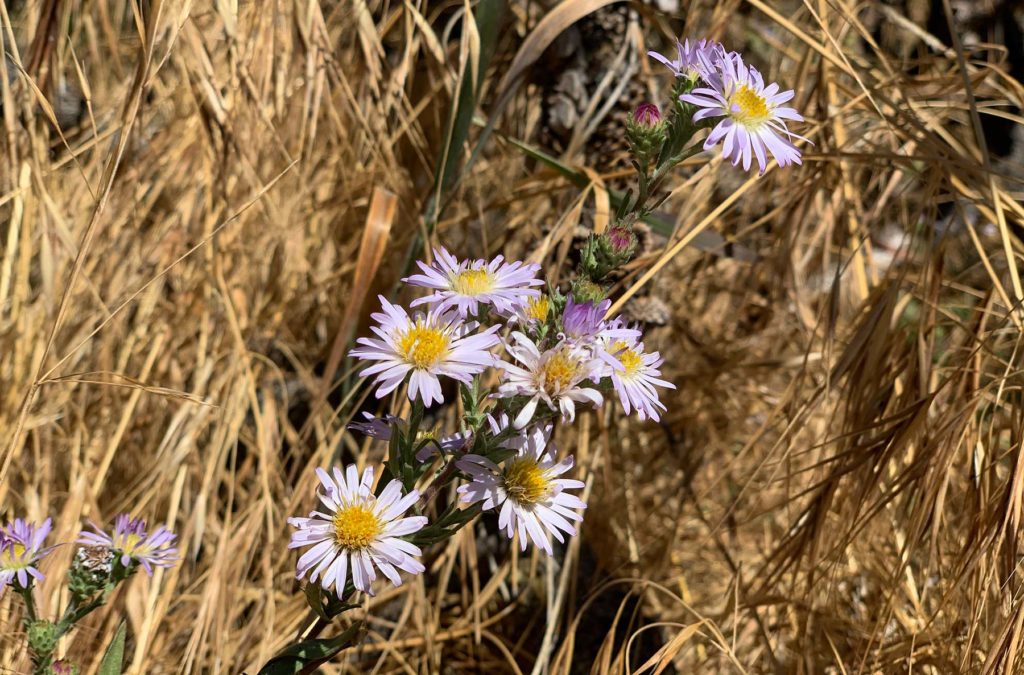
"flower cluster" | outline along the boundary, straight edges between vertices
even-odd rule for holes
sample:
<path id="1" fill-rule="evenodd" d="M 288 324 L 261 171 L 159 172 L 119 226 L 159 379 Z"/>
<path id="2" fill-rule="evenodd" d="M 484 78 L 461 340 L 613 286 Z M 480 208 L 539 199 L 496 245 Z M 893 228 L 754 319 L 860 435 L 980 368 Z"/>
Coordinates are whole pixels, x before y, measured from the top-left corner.
<path id="1" fill-rule="evenodd" d="M 565 298 L 555 290 L 540 292 L 539 265 L 496 259 L 464 261 L 439 248 L 432 263 L 419 262 L 420 273 L 404 279 L 409 285 L 427 288 L 429 294 L 412 302 L 413 313 L 380 297 L 382 311 L 374 314 L 373 338 L 359 338 L 350 356 L 372 363 L 359 374 L 371 378 L 378 398 L 404 388 L 413 410 L 407 417 L 364 415 L 348 428 L 389 443 L 386 479 L 374 485 L 374 467 L 318 469 L 320 510 L 288 520 L 295 529 L 289 547 L 303 549 L 295 573 L 342 599 L 355 590 L 370 594 L 378 571 L 396 586 L 402 583 L 400 572 L 415 575 L 425 571 L 420 544 L 444 539 L 480 511 L 496 511 L 500 528 L 524 549 L 530 544 L 552 556 L 552 539 L 562 542 L 574 533 L 586 503 L 572 492 L 585 484 L 563 476 L 575 466 L 571 455 L 560 458 L 550 436 L 557 421 L 573 422 L 578 404 L 598 408 L 613 391 L 627 413 L 635 410 L 639 418 L 658 420 L 664 408 L 656 388 L 674 386 L 659 377 L 660 355 L 644 351 L 640 330 L 607 316 L 611 305 L 599 285 L 577 286 Z M 422 496 L 415 487 L 438 457 L 441 462 L 428 493 L 455 479 L 462 509 L 452 508 L 433 522 L 415 513 Z M 461 429 L 449 433 L 424 427 L 423 416 L 429 407 L 446 402 L 445 378 L 459 384 L 465 413 Z M 491 391 L 481 393 L 484 372 L 493 368 L 499 382 Z M 635 243 L 628 241 L 618 257 L 626 259 Z"/>
<path id="2" fill-rule="evenodd" d="M 20 519 L 15 519 L 0 528 L 0 594 L 9 586 L 22 596 L 26 606 L 24 625 L 28 649 L 37 675 L 79 672 L 77 667 L 64 660 L 53 660 L 53 653 L 60 638 L 71 630 L 78 621 L 103 604 L 119 583 L 130 577 L 140 566 L 151 576 L 155 567 L 171 567 L 177 560 L 177 549 L 173 546 L 176 535 L 162 526 L 149 533 L 144 520 L 121 513 L 116 519 L 114 530 L 109 534 L 96 525 L 92 525 L 95 532 L 81 531 L 77 543 L 81 545 L 76 551 L 67 574 L 69 603 L 56 622 L 37 617 L 33 591 L 34 583 L 45 580 L 39 565 L 54 548 L 44 545 L 52 529 L 52 521 L 49 517 L 39 525 Z"/>
<path id="3" fill-rule="evenodd" d="M 707 151 L 721 142 L 723 157 L 748 171 L 756 158 L 761 175 L 766 171 L 769 151 L 781 167 L 801 163 L 801 154 L 790 139 L 807 140 L 789 131 L 786 121 L 803 121 L 803 117 L 793 108 L 783 105 L 794 98 L 793 90 L 784 90 L 776 83 L 767 84 L 758 69 L 746 64 L 740 54 L 728 51 L 719 43 L 703 40 L 692 44 L 687 40 L 677 44 L 677 56 L 674 60 L 656 52 L 648 52 L 651 57 L 668 67 L 675 77 L 686 82 L 678 98 L 693 107 L 692 121 L 696 123 L 718 119 L 702 147 Z"/>

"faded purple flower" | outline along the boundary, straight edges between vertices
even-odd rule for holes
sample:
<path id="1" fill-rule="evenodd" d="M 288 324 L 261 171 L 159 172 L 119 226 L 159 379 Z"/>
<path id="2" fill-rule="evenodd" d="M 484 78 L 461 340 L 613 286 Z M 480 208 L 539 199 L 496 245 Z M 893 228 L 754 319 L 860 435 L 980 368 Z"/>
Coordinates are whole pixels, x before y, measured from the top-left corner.
<path id="1" fill-rule="evenodd" d="M 151 532 L 147 532 L 145 519 L 132 517 L 125 513 L 116 516 L 113 534 L 109 534 L 94 523 L 89 523 L 97 532 L 82 531 L 76 543 L 88 546 L 104 546 L 120 556 L 120 564 L 127 569 L 133 561 L 141 565 L 148 575 L 152 576 L 154 567 L 171 567 L 178 561 L 176 548 L 174 544 L 177 535 L 162 526 Z"/>

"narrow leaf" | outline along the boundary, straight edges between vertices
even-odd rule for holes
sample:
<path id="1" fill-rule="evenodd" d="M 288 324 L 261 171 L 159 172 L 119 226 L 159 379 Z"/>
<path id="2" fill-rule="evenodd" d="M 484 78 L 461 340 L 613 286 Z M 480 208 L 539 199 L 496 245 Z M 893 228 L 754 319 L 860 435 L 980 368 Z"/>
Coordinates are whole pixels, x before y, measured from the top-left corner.
<path id="1" fill-rule="evenodd" d="M 126 623 L 122 621 L 117 630 L 114 639 L 108 647 L 103 657 L 98 670 L 98 675 L 121 675 L 126 635 Z"/>

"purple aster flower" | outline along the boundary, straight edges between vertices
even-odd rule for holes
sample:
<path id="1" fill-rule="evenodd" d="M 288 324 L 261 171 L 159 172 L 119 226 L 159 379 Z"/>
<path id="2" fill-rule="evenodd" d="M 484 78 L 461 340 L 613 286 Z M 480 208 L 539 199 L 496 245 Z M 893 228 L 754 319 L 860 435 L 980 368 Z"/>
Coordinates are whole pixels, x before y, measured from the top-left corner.
<path id="1" fill-rule="evenodd" d="M 626 327 L 620 319 L 606 321 L 604 317 L 611 305 L 611 299 L 605 299 L 598 303 L 588 301 L 578 304 L 574 302 L 573 296 L 569 294 L 563 314 L 563 329 L 561 337 L 572 343 L 582 345 L 591 350 L 592 354 L 614 368 L 620 367 L 618 361 L 610 357 L 604 347 L 609 341 L 618 340 L 634 341 L 640 338 L 641 332 L 637 329 Z"/>
<path id="2" fill-rule="evenodd" d="M 541 292 L 531 287 L 543 285 L 543 281 L 536 278 L 541 265 L 518 262 L 506 263 L 501 255 L 489 262 L 480 259 L 473 261 L 459 261 L 444 248 L 434 250 L 435 262 L 430 265 L 417 261 L 422 273 L 402 279 L 409 284 L 433 289 L 432 293 L 411 303 L 413 307 L 426 303 L 435 304 L 435 310 L 441 312 L 454 307 L 462 318 L 479 315 L 480 304 L 491 305 L 501 316 L 508 316 L 524 305 L 529 298 L 539 296 Z"/>
<path id="3" fill-rule="evenodd" d="M 426 444 L 416 455 L 417 461 L 426 461 L 439 447 L 443 453 L 450 454 L 461 449 L 467 445 L 472 436 L 471 432 L 464 431 L 443 437 L 438 431 L 420 429 L 417 434 L 417 443 L 428 440 L 432 442 Z M 368 436 L 386 441 L 390 440 L 394 424 L 405 424 L 400 418 L 390 415 L 386 415 L 382 418 L 377 418 L 364 411 L 363 416 L 366 421 L 349 423 L 348 428 L 363 433 Z"/>
<path id="4" fill-rule="evenodd" d="M 408 394 L 410 400 L 421 397 L 425 406 L 443 402 L 439 376 L 443 375 L 469 385 L 473 376 L 494 365 L 495 357 L 488 350 L 500 343 L 496 333 L 500 326 L 493 326 L 480 333 L 467 334 L 474 324 L 465 324 L 455 312 L 447 312 L 434 308 L 426 313 L 410 317 L 404 309 L 387 301 L 383 296 L 379 296 L 383 312 L 370 315 L 380 325 L 370 328 L 379 338 L 358 338 L 357 342 L 360 346 L 350 351 L 350 355 L 361 359 L 379 362 L 361 371 L 360 376 L 376 375 L 375 382 L 380 384 L 375 392 L 378 399 L 396 389 L 410 374 Z"/>
<path id="5" fill-rule="evenodd" d="M 333 468 L 333 477 L 319 467 L 316 472 L 324 491 L 317 495 L 329 513 L 314 511 L 307 518 L 293 517 L 287 522 L 299 529 L 292 535 L 289 548 L 312 547 L 300 557 L 297 566 L 297 578 L 308 576 L 311 583 L 319 582 L 324 589 L 334 588 L 339 598 L 343 597 L 349 570 L 356 589 L 373 596 L 371 585 L 376 577 L 375 567 L 397 587 L 402 583 L 398 570 L 419 575 L 426 569 L 418 559 L 423 554 L 418 547 L 400 538 L 421 530 L 427 523 L 427 518 L 422 516 L 400 517 L 418 501 L 420 495 L 415 489 L 403 496 L 401 482 L 393 479 L 377 497 L 371 491 L 374 472 L 372 467 L 366 468 L 361 477 L 355 465 L 348 465 L 343 473 L 340 467 Z"/>
<path id="6" fill-rule="evenodd" d="M 113 533 L 109 534 L 94 523 L 89 523 L 97 532 L 82 531 L 76 543 L 88 546 L 99 546 L 106 547 L 120 557 L 120 564 L 128 569 L 133 561 L 141 565 L 150 577 L 153 573 L 153 567 L 171 567 L 178 561 L 177 550 L 173 545 L 177 535 L 162 526 L 150 533 L 146 529 L 146 521 L 141 518 L 133 518 L 128 514 L 124 513 L 117 516 Z"/>
<path id="7" fill-rule="evenodd" d="M 691 44 L 688 39 L 681 43 L 677 40 L 677 55 L 675 59 L 671 59 L 655 51 L 649 51 L 647 55 L 661 63 L 670 69 L 675 77 L 694 79 L 704 76 L 707 62 L 719 53 L 724 53 L 724 49 L 718 43 L 704 39 Z"/>
<path id="8" fill-rule="evenodd" d="M 515 449 L 517 454 L 500 466 L 485 457 L 469 454 L 457 461 L 458 468 L 470 476 L 471 482 L 457 487 L 461 502 L 467 504 L 482 502 L 483 510 L 499 510 L 499 525 L 510 539 L 518 532 L 521 550 L 526 550 L 528 540 L 552 556 L 551 536 L 564 544 L 563 531 L 573 537 L 577 531 L 571 521 L 583 521 L 576 509 L 586 509 L 586 503 L 566 490 L 585 487 L 582 481 L 558 477 L 573 468 L 572 456 L 555 463 L 549 441 L 552 424 L 534 425 L 526 434 L 516 435 L 503 446 Z M 503 414 L 498 420 L 488 417 L 494 433 L 508 427 L 508 418 Z"/>
<path id="9" fill-rule="evenodd" d="M 716 117 L 724 118 L 712 129 L 704 145 L 705 151 L 722 141 L 723 157 L 731 159 L 734 166 L 742 162 L 744 170 L 749 170 L 753 158 L 757 160 L 760 175 L 766 171 L 769 150 L 780 166 L 801 163 L 801 153 L 788 138 L 803 138 L 789 131 L 784 120 L 803 121 L 803 117 L 793 108 L 781 106 L 795 97 L 793 90 L 781 91 L 777 82 L 766 86 L 761 74 L 754 68 L 746 66 L 738 54 L 729 54 L 705 63 L 710 70 L 705 78 L 708 87 L 699 87 L 679 98 L 701 109 L 694 114 L 693 122 Z"/>
<path id="10" fill-rule="evenodd" d="M 44 575 L 38 570 L 38 564 L 53 548 L 43 548 L 44 541 L 52 529 L 52 520 L 48 517 L 39 527 L 22 519 L 16 519 L 0 529 L 0 592 L 9 585 L 14 585 L 15 581 L 22 588 L 28 588 L 32 580 L 43 581 Z"/>
<path id="11" fill-rule="evenodd" d="M 634 409 L 641 420 L 649 418 L 655 421 L 660 421 L 660 411 L 666 411 L 666 407 L 660 400 L 655 386 L 676 389 L 675 385 L 660 378 L 660 366 L 664 361 L 658 352 L 644 353 L 643 343 L 637 343 L 626 340 L 615 340 L 604 351 L 618 361 L 618 367 L 613 367 L 610 373 L 613 386 L 627 415 Z"/>

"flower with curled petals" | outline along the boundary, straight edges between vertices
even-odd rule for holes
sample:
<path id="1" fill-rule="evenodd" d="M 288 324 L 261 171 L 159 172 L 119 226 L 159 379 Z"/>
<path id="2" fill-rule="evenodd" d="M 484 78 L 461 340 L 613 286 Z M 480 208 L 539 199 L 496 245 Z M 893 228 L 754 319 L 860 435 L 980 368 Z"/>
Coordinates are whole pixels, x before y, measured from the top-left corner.
<path id="1" fill-rule="evenodd" d="M 595 356 L 588 347 L 564 341 L 543 352 L 538 347 L 527 335 L 514 331 L 506 349 L 519 365 L 502 361 L 497 366 L 504 371 L 503 379 L 495 395 L 500 398 L 519 396 L 528 397 L 527 401 L 515 418 L 513 424 L 516 429 L 522 429 L 531 421 L 540 402 L 545 403 L 549 409 L 559 411 L 564 419 L 575 419 L 575 402 L 587 402 L 598 408 L 604 403 L 601 393 L 594 388 L 585 386 L 587 380 L 596 382 L 606 370 L 606 364 Z"/>

